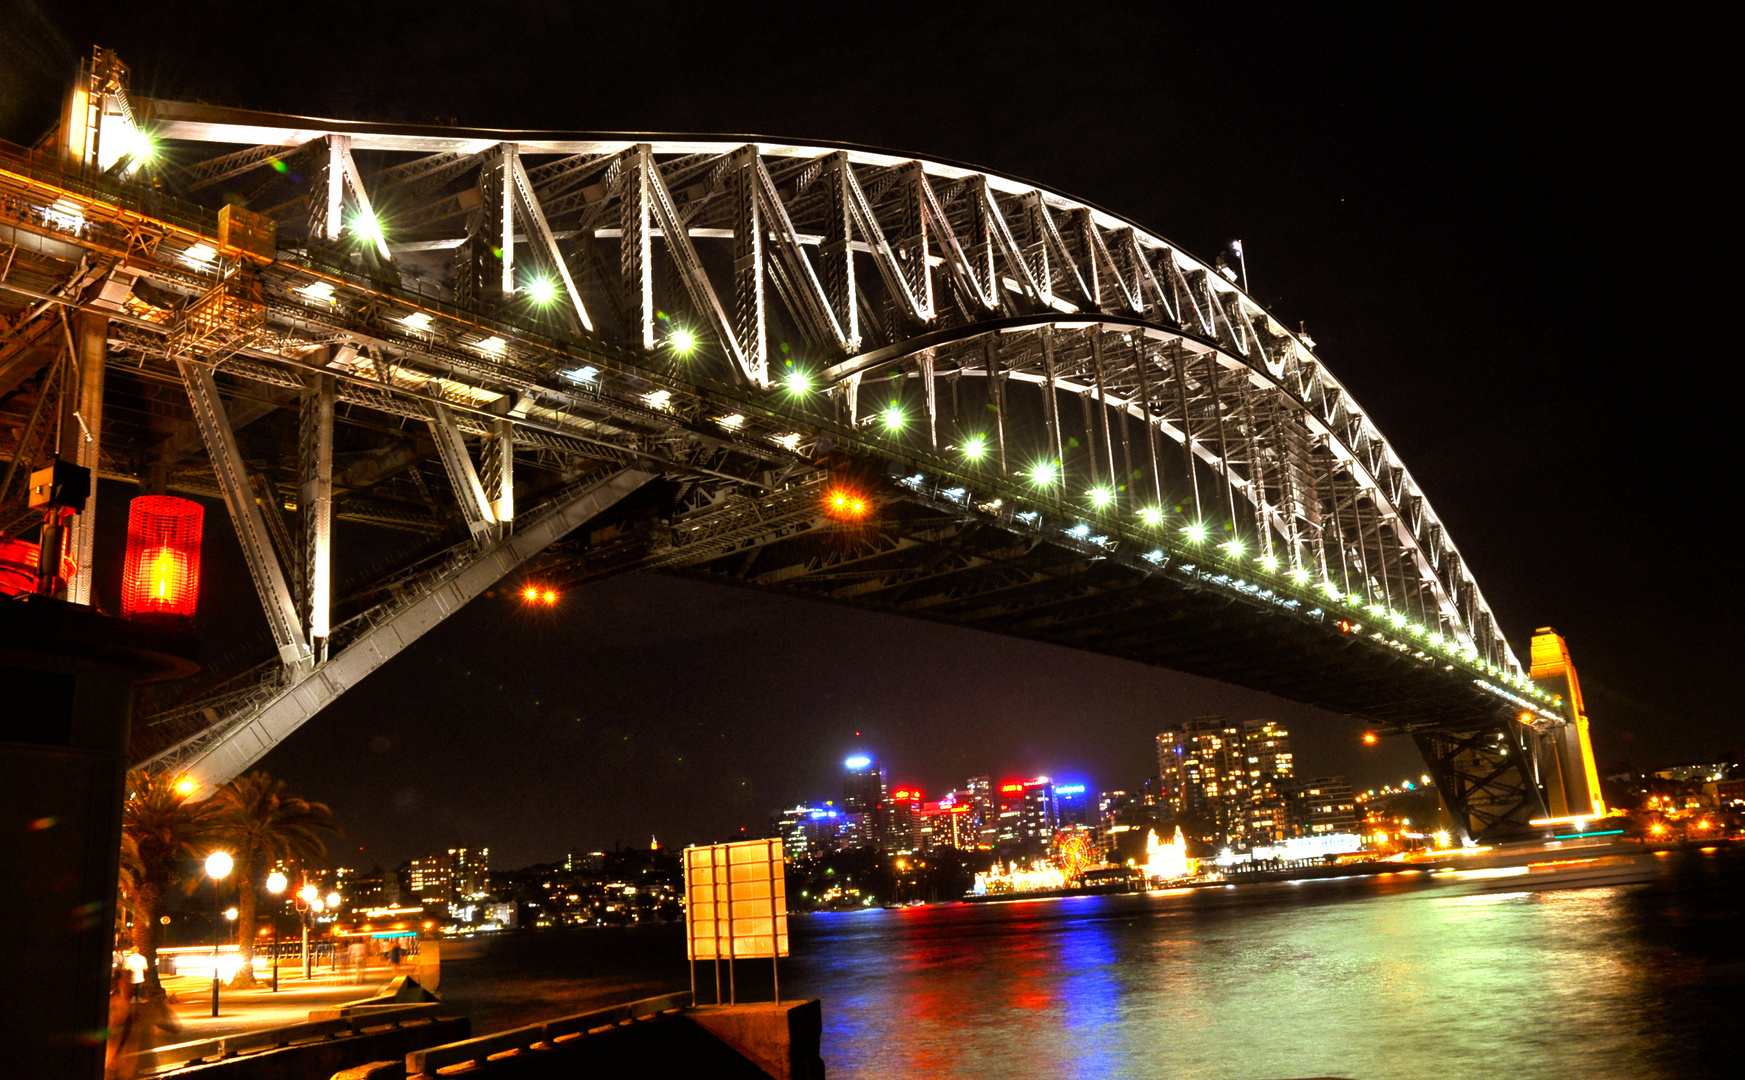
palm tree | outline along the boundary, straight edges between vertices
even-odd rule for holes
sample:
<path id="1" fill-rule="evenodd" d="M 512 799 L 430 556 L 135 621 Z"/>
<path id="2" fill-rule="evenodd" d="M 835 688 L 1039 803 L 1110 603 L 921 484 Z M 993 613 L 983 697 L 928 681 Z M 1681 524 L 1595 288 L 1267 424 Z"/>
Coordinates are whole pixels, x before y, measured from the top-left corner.
<path id="1" fill-rule="evenodd" d="M 219 828 L 234 858 L 238 904 L 238 935 L 241 963 L 233 986 L 254 986 L 253 955 L 257 931 L 256 891 L 266 872 L 279 863 L 289 863 L 305 869 L 326 864 L 324 835 L 340 833 L 328 806 L 285 794 L 284 783 L 259 770 L 230 781 L 212 798 Z"/>
<path id="2" fill-rule="evenodd" d="M 193 803 L 177 787 L 174 776 L 132 770 L 127 777 L 128 796 L 123 809 L 123 851 L 122 904 L 132 915 L 132 946 L 148 960 L 147 978 L 150 989 L 159 990 L 157 971 L 157 925 L 165 894 L 184 877 L 190 861 L 203 855 L 214 841 L 215 814 L 211 802 Z"/>

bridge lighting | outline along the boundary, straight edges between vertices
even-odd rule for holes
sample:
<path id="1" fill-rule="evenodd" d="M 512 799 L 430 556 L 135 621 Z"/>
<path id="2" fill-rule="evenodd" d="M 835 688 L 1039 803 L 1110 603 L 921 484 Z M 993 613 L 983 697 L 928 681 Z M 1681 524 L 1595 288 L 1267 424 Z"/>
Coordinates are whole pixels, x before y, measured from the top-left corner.
<path id="1" fill-rule="evenodd" d="M 669 347 L 680 356 L 688 356 L 696 347 L 698 343 L 696 336 L 689 329 L 677 328 L 667 335 L 666 342 Z"/>
<path id="2" fill-rule="evenodd" d="M 1030 474 L 1031 482 L 1037 486 L 1051 486 L 1059 479 L 1059 465 L 1053 462 L 1043 462 L 1034 466 Z"/>
<path id="3" fill-rule="evenodd" d="M 373 214 L 360 211 L 350 219 L 348 226 L 355 237 L 374 243 L 384 241 L 384 231 L 378 218 Z"/>
<path id="4" fill-rule="evenodd" d="M 1342 594 L 1342 590 L 1330 580 L 1324 580 L 1321 584 L 1320 588 L 1329 598 L 1338 599 Z"/>
<path id="5" fill-rule="evenodd" d="M 865 517 L 870 508 L 866 498 L 849 489 L 838 487 L 828 492 L 825 498 L 826 509 L 832 516 L 849 520 L 857 520 Z"/>
<path id="6" fill-rule="evenodd" d="M 298 293 L 310 299 L 326 303 L 333 303 L 335 296 L 335 288 L 329 281 L 317 281 L 297 289 Z"/>
<path id="7" fill-rule="evenodd" d="M 1389 612 L 1388 619 L 1392 626 L 1397 629 L 1405 626 L 1407 621 L 1406 617 L 1402 614 L 1398 612 Z"/>
<path id="8" fill-rule="evenodd" d="M 556 300 L 558 295 L 558 285 L 555 279 L 548 275 L 536 275 L 529 278 L 523 287 L 529 298 L 536 306 L 543 307 L 548 306 Z"/>
<path id="9" fill-rule="evenodd" d="M 1262 567 L 1269 571 L 1277 571 L 1279 564 L 1279 560 L 1274 556 L 1270 554 L 1259 556 L 1257 560 Z"/>
<path id="10" fill-rule="evenodd" d="M 1109 487 L 1098 487 L 1090 490 L 1087 495 L 1091 503 L 1095 508 L 1102 509 L 1106 508 L 1114 502 L 1115 494 Z"/>
<path id="11" fill-rule="evenodd" d="M 1311 576 L 1309 572 L 1301 567 L 1296 567 L 1289 571 L 1289 576 L 1293 582 L 1299 585 L 1306 585 L 1310 580 Z"/>
<path id="12" fill-rule="evenodd" d="M 880 414 L 881 421 L 887 430 L 894 431 L 900 430 L 904 425 L 906 418 L 897 405 L 892 404 Z"/>
<path id="13" fill-rule="evenodd" d="M 746 417 L 743 414 L 733 413 L 719 419 L 717 423 L 723 428 L 730 431 L 735 431 L 742 427 L 746 421 Z"/>
<path id="14" fill-rule="evenodd" d="M 1090 534 L 1090 529 L 1088 525 L 1080 523 L 1067 530 L 1068 535 L 1078 538 L 1087 538 Z"/>
<path id="15" fill-rule="evenodd" d="M 557 602 L 558 596 L 554 590 L 550 589 L 545 589 L 541 595 L 541 602 L 547 606 L 552 606 Z"/>
<path id="16" fill-rule="evenodd" d="M 1183 528 L 1184 535 L 1189 542 L 1196 543 L 1204 542 L 1207 538 L 1208 534 L 1207 526 L 1202 522 L 1194 522 Z"/>
<path id="17" fill-rule="evenodd" d="M 182 777 L 175 783 L 174 788 L 177 794 L 185 798 L 195 793 L 198 789 L 198 783 L 191 778 L 187 777 Z"/>
<path id="18" fill-rule="evenodd" d="M 986 453 L 986 441 L 984 436 L 975 435 L 966 439 L 962 447 L 962 453 L 966 460 L 974 462 L 982 459 Z"/>
<path id="19" fill-rule="evenodd" d="M 498 336 L 492 336 L 480 342 L 477 347 L 480 351 L 497 356 L 505 355 L 506 341 Z"/>
<path id="20" fill-rule="evenodd" d="M 1138 516 L 1145 525 L 1155 527 L 1161 525 L 1163 520 L 1163 513 L 1158 507 L 1143 507 L 1138 512 Z"/>
<path id="21" fill-rule="evenodd" d="M 809 374 L 799 369 L 795 369 L 788 372 L 783 379 L 783 387 L 791 396 L 800 396 L 812 391 L 812 380 Z"/>
<path id="22" fill-rule="evenodd" d="M 1240 558 L 1245 552 L 1245 546 L 1243 542 L 1240 538 L 1234 538 L 1218 546 L 1223 550 L 1232 558 Z"/>
<path id="23" fill-rule="evenodd" d="M 215 260 L 217 254 L 216 250 L 205 244 L 201 243 L 189 247 L 182 256 L 185 261 L 198 267 L 207 267 Z"/>
<path id="24" fill-rule="evenodd" d="M 1380 740 L 1379 735 L 1373 731 L 1365 731 L 1362 736 L 1362 742 L 1366 745 L 1377 745 Z"/>

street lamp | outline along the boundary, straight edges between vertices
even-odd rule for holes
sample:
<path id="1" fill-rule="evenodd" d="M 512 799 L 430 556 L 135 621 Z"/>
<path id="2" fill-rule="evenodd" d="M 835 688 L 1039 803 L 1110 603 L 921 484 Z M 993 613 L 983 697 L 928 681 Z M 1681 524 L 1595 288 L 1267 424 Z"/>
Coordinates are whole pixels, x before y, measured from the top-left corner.
<path id="1" fill-rule="evenodd" d="M 278 989 L 279 963 L 279 947 L 277 927 L 277 916 L 280 904 L 277 898 L 287 888 L 288 880 L 285 874 L 276 870 L 267 875 L 266 888 L 274 898 L 270 917 L 273 931 L 273 968 L 272 991 L 276 993 Z"/>
<path id="2" fill-rule="evenodd" d="M 217 851 L 210 854 L 205 862 L 205 872 L 213 879 L 215 924 L 214 931 L 212 998 L 211 1016 L 216 1019 L 219 1014 L 219 1004 L 220 982 L 218 964 L 220 940 L 224 924 L 219 918 L 220 892 L 219 882 L 231 873 L 233 866 L 233 859 L 227 852 Z"/>
<path id="3" fill-rule="evenodd" d="M 306 980 L 311 978 L 308 937 L 310 909 L 320 910 L 317 906 L 320 902 L 318 890 L 314 885 L 305 884 L 299 891 L 297 895 L 299 902 L 298 906 L 302 933 L 302 966 Z"/>

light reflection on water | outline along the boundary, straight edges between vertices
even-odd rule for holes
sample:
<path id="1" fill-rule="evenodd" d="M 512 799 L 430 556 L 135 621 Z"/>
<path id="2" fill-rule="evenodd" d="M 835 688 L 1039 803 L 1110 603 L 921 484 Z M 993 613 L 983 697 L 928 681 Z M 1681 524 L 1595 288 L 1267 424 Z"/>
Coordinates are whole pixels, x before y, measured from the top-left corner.
<path id="1" fill-rule="evenodd" d="M 784 970 L 784 990 L 824 999 L 825 1055 L 831 1079 L 898 1076 L 1259 1078 L 1296 1076 L 1393 1077 L 1688 1077 L 1704 1075 L 1720 1057 L 1704 1043 L 1719 1038 L 1741 984 L 1739 858 L 1626 859 L 1494 876 L 1468 872 L 1195 891 L 1189 895 L 1104 897 L 795 917 L 795 957 Z"/>

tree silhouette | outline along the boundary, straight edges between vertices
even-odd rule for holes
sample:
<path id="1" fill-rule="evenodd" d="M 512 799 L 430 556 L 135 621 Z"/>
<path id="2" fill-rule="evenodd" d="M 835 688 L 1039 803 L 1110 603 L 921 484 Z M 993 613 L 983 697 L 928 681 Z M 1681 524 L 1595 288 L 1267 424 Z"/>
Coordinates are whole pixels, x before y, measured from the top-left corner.
<path id="1" fill-rule="evenodd" d="M 152 993 L 160 990 L 157 967 L 157 929 L 163 900 L 170 888 L 189 876 L 190 864 L 205 855 L 217 842 L 217 815 L 211 802 L 190 802 L 171 775 L 132 770 L 127 777 L 128 796 L 123 808 L 123 833 L 121 905 L 132 914 L 132 946 L 148 960 L 147 984 Z"/>
<path id="2" fill-rule="evenodd" d="M 233 986 L 254 986 L 253 958 L 257 929 L 257 892 L 267 872 L 280 863 L 305 871 L 326 864 L 325 835 L 340 834 L 327 805 L 285 794 L 283 782 L 257 770 L 229 782 L 212 797 L 216 828 L 234 858 L 239 915 L 237 928 L 241 962 Z"/>

